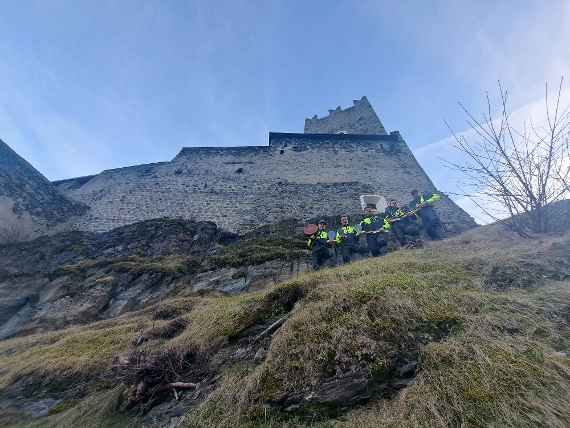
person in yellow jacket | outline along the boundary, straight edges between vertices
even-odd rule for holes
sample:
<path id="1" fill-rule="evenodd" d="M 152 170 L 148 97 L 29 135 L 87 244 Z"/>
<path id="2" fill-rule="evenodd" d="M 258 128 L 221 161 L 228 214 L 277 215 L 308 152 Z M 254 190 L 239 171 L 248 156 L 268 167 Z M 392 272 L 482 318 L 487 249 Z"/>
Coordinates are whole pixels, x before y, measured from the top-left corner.
<path id="1" fill-rule="evenodd" d="M 415 189 L 410 192 L 413 198 L 409 205 L 409 209 L 416 212 L 421 220 L 422 227 L 430 238 L 434 240 L 438 240 L 442 238 L 441 228 L 442 230 L 441 222 L 433 207 L 434 203 L 442 199 L 441 195 L 437 193 L 420 193 Z"/>
<path id="2" fill-rule="evenodd" d="M 416 215 L 410 212 L 407 208 L 401 207 L 397 200 L 391 199 L 388 206 L 385 211 L 385 214 L 388 218 L 392 226 L 391 229 L 396 239 L 401 247 L 415 247 L 420 245 L 420 235 Z"/>
<path id="3" fill-rule="evenodd" d="M 376 205 L 372 204 L 368 204 L 365 209 L 365 216 L 360 223 L 362 232 L 366 234 L 367 247 L 373 257 L 376 257 L 385 254 L 387 249 L 387 241 L 385 238 L 384 233 L 389 231 L 391 226 L 385 215 L 377 214 Z"/>
<path id="4" fill-rule="evenodd" d="M 350 263 L 354 254 L 358 252 L 358 232 L 357 228 L 350 225 L 348 215 L 343 215 L 340 219 L 341 227 L 337 230 L 335 239 L 337 247 L 341 250 L 343 264 Z"/>
<path id="5" fill-rule="evenodd" d="M 318 270 L 330 259 L 331 255 L 329 249 L 329 235 L 327 229 L 327 222 L 323 219 L 318 221 L 318 230 L 312 235 L 310 237 L 307 243 L 308 248 L 311 250 L 312 266 L 315 271 Z"/>

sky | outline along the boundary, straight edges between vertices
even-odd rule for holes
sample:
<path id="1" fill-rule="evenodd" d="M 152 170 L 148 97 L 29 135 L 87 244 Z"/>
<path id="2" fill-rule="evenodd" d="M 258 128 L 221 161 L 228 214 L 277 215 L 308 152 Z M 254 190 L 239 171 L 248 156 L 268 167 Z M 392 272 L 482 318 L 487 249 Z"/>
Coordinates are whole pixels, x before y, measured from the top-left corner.
<path id="1" fill-rule="evenodd" d="M 399 130 L 437 186 L 445 191 L 453 191 L 455 178 L 442 165 L 442 158 L 455 157 L 445 120 L 458 132 L 466 132 L 467 124 L 457 102 L 461 101 L 474 112 L 483 112 L 485 93 L 496 94 L 498 79 L 510 90 L 512 110 L 532 114 L 543 99 L 545 80 L 556 86 L 562 75 L 570 79 L 570 0 L 440 1 L 350 1 L 242 0 L 224 1 L 144 1 L 24 0 L 4 3 L 0 17 L 0 137 L 51 180 L 87 175 L 116 167 L 171 160 L 183 146 L 267 145 L 268 132 L 302 132 L 305 117 L 326 116 L 328 109 L 351 106 L 353 100 L 366 94 L 388 131 Z"/>

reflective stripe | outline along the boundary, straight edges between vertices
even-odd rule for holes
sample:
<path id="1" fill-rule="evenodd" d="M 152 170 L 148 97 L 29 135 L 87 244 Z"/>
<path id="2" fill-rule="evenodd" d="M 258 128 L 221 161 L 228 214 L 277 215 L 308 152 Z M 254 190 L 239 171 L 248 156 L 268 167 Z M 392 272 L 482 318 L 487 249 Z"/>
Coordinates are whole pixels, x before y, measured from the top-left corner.
<path id="1" fill-rule="evenodd" d="M 368 217 L 364 218 L 361 222 L 361 224 L 365 224 L 369 225 L 378 220 L 378 216 L 371 216 L 373 217 Z"/>
<path id="2" fill-rule="evenodd" d="M 433 203 L 442 199 L 441 195 L 435 193 L 426 201 L 429 203 Z"/>
<path id="3" fill-rule="evenodd" d="M 341 226 L 340 233 L 338 231 L 336 235 L 335 241 L 340 244 L 341 243 L 343 238 L 347 236 L 352 234 L 356 234 L 357 232 L 355 228 L 349 225 L 350 226 Z"/>
<path id="4" fill-rule="evenodd" d="M 310 238 L 307 243 L 308 248 L 311 249 L 315 241 L 319 240 L 323 240 L 328 241 L 328 232 L 323 230 L 316 233 L 314 239 Z"/>

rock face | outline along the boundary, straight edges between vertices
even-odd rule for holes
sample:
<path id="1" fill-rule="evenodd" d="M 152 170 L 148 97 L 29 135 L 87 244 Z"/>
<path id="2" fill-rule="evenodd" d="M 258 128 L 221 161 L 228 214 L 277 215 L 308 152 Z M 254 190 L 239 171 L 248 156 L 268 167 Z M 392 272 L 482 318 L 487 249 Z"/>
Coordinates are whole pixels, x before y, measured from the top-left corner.
<path id="1" fill-rule="evenodd" d="M 88 208 L 82 204 L 71 201 L 57 191 L 53 185 L 41 174 L 15 152 L 6 144 L 0 140 L 0 242 L 8 240 L 16 240 L 27 237 L 35 233 L 68 221 L 72 217 L 84 214 Z"/>
<path id="2" fill-rule="evenodd" d="M 138 309 L 168 296 L 186 296 L 204 292 L 234 293 L 265 286 L 290 277 L 307 269 L 307 265 L 302 259 L 304 252 L 296 250 L 288 251 L 287 244 L 257 238 L 253 240 L 220 230 L 214 223 L 179 220 L 157 219 L 119 228 L 106 233 L 70 232 L 47 236 L 29 242 L 0 246 L 0 340 L 17 335 L 53 330 L 117 316 L 127 311 Z"/>
<path id="3" fill-rule="evenodd" d="M 408 203 L 410 190 L 436 191 L 433 184 L 417 162 L 398 131 L 387 134 L 367 100 L 363 99 L 346 111 L 337 111 L 328 118 L 314 120 L 323 122 L 306 125 L 306 133 L 269 133 L 269 146 L 217 147 L 186 147 L 171 161 L 105 171 L 95 176 L 61 181 L 54 183 L 62 193 L 91 207 L 91 211 L 74 225 L 78 230 L 103 231 L 138 221 L 160 217 L 177 217 L 214 222 L 227 230 L 243 233 L 261 225 L 275 223 L 286 218 L 306 220 L 323 215 L 336 215 L 360 210 L 359 194 L 376 193 Z M 447 198 L 437 207 L 448 232 L 453 233 L 465 230 L 475 225 L 474 220 Z M 367 124 L 362 126 L 361 116 Z"/>

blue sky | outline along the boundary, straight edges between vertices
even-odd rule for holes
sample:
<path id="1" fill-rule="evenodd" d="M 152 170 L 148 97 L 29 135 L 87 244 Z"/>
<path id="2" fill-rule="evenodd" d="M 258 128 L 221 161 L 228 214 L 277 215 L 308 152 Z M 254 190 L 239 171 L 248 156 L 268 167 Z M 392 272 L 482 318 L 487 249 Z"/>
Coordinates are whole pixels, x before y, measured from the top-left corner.
<path id="1" fill-rule="evenodd" d="M 556 82 L 570 70 L 570 1 L 557 1 L 355 1 L 105 1 L 53 0 L 6 2 L 0 15 L 0 137 L 52 180 L 96 173 L 104 169 L 172 159 L 182 146 L 266 145 L 268 131 L 302 132 L 305 117 L 326 114 L 329 108 L 350 106 L 353 99 L 367 95 L 388 130 L 399 129 L 424 166 L 445 191 L 451 180 L 438 159 L 447 155 L 445 118 L 460 132 L 466 124 L 456 102 L 460 100 L 479 112 L 485 91 L 495 91 L 498 78 L 511 90 L 513 108 L 521 110 L 544 97 L 544 80 Z"/>

